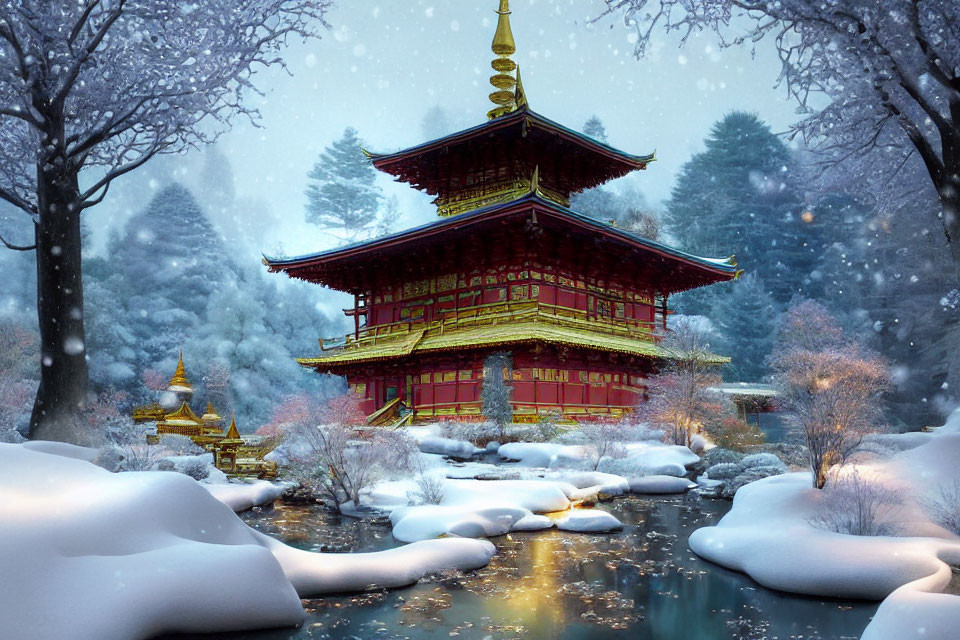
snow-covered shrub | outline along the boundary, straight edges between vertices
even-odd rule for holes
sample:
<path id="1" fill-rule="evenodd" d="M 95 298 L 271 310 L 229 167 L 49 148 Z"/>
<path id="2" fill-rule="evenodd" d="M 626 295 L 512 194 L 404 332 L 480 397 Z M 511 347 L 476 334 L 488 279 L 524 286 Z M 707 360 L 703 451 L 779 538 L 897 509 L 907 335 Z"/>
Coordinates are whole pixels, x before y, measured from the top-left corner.
<path id="1" fill-rule="evenodd" d="M 934 498 L 921 500 L 921 505 L 932 521 L 955 535 L 960 536 L 960 479 L 955 479 L 949 484 L 941 484 Z"/>
<path id="2" fill-rule="evenodd" d="M 209 466 L 204 460 L 198 459 L 191 459 L 183 463 L 178 470 L 180 472 L 198 481 L 205 479 L 209 476 Z"/>
<path id="3" fill-rule="evenodd" d="M 477 423 L 447 421 L 439 423 L 439 431 L 441 436 L 453 440 L 460 440 L 470 442 L 477 446 L 483 446 L 490 441 L 498 438 L 500 431 L 494 423 L 485 421 Z"/>
<path id="4" fill-rule="evenodd" d="M 623 445 L 626 439 L 626 435 L 622 423 L 609 421 L 600 421 L 592 423 L 581 425 L 581 431 L 587 444 L 591 447 L 593 454 L 593 471 L 597 470 L 601 461 L 605 458 L 626 458 L 627 452 Z"/>
<path id="5" fill-rule="evenodd" d="M 560 432 L 558 424 L 561 417 L 560 412 L 554 411 L 538 414 L 536 426 L 537 442 L 549 442 L 558 436 Z"/>
<path id="6" fill-rule="evenodd" d="M 205 453 L 205 449 L 194 443 L 192 439 L 186 436 L 169 434 L 165 434 L 160 437 L 160 447 L 166 451 L 168 455 L 182 456 L 199 455 Z"/>
<path id="7" fill-rule="evenodd" d="M 729 413 L 732 403 L 729 398 L 715 391 L 722 382 L 706 334 L 694 324 L 688 321 L 679 321 L 662 339 L 661 346 L 673 356 L 666 361 L 661 372 L 647 379 L 650 400 L 641 404 L 637 410 L 639 419 L 666 430 L 670 443 L 689 446 L 691 438 L 705 424 L 724 413 Z"/>
<path id="8" fill-rule="evenodd" d="M 418 445 L 412 438 L 399 432 L 378 430 L 362 438 L 352 427 L 342 424 L 327 424 L 320 426 L 302 426 L 288 435 L 288 441 L 295 439 L 299 446 L 292 450 L 290 472 L 301 485 L 325 497 L 336 508 L 351 500 L 355 507 L 360 507 L 361 491 L 382 479 L 408 472 L 419 454 Z"/>
<path id="9" fill-rule="evenodd" d="M 714 443 L 719 447 L 742 452 L 746 447 L 764 443 L 766 438 L 765 434 L 760 428 L 734 416 L 726 416 L 719 420 L 710 422 L 706 424 L 707 431 Z"/>
<path id="10" fill-rule="evenodd" d="M 416 478 L 417 488 L 407 494 L 408 499 L 412 505 L 439 505 L 443 500 L 445 496 L 445 479 L 442 475 L 426 473 L 422 469 Z"/>
<path id="11" fill-rule="evenodd" d="M 639 478 L 649 474 L 649 470 L 635 457 L 630 457 L 612 458 L 608 457 L 601 460 L 597 470 L 603 473 L 611 474 L 621 476 L 625 478 Z"/>
<path id="12" fill-rule="evenodd" d="M 892 536 L 900 534 L 900 527 L 893 519 L 903 502 L 903 495 L 901 491 L 890 489 L 882 485 L 876 476 L 867 478 L 860 475 L 855 469 L 853 472 L 839 477 L 835 475 L 834 480 L 827 485 L 819 513 L 812 517 L 810 521 L 814 526 L 839 533 L 861 536 Z"/>

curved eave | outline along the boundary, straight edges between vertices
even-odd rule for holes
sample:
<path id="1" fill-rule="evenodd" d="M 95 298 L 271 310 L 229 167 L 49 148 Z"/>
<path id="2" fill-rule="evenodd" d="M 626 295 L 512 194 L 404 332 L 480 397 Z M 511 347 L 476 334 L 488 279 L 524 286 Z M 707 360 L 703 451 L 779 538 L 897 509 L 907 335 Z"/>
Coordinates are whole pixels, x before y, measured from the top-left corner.
<path id="1" fill-rule="evenodd" d="M 644 168 L 647 164 L 656 160 L 656 152 L 645 155 L 633 155 L 601 142 L 543 116 L 527 108 L 523 107 L 512 113 L 464 130 L 393 153 L 378 153 L 364 150 L 365 155 L 369 158 L 377 169 L 388 172 L 391 164 L 415 156 L 467 141 L 483 133 L 487 133 L 511 126 L 525 119 L 529 119 L 530 123 L 560 135 L 568 140 L 575 142 L 597 153 L 632 166 L 636 169 Z"/>
<path id="2" fill-rule="evenodd" d="M 699 257 L 628 232 L 562 206 L 535 193 L 531 193 L 521 198 L 507 203 L 499 204 L 443 219 L 379 238 L 322 252 L 287 258 L 278 258 L 263 256 L 263 262 L 272 272 L 289 271 L 317 264 L 336 261 L 381 248 L 468 225 L 496 215 L 510 215 L 517 207 L 527 204 L 536 204 L 542 209 L 547 209 L 582 228 L 598 232 L 607 237 L 624 241 L 637 247 L 732 279 L 737 278 L 740 272 L 733 258 L 717 259 Z"/>

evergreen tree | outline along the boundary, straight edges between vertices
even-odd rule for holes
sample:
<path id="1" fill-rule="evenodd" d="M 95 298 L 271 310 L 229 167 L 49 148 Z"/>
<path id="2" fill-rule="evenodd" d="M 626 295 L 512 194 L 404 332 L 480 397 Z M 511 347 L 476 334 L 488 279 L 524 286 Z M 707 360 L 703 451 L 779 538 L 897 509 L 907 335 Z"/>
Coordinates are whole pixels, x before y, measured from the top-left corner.
<path id="1" fill-rule="evenodd" d="M 348 127 L 341 138 L 326 148 L 307 176 L 311 181 L 306 192 L 308 201 L 306 213 L 306 220 L 325 229 L 342 229 L 347 240 L 354 240 L 374 223 L 383 197 L 381 191 L 375 184 L 376 171 L 361 150 L 361 142 L 355 129 Z"/>
<path id="2" fill-rule="evenodd" d="M 717 298 L 711 317 L 720 337 L 716 348 L 722 354 L 731 357 L 731 362 L 726 368 L 725 374 L 728 379 L 752 382 L 761 380 L 767 373 L 767 362 L 773 346 L 775 329 L 781 311 L 767 289 L 761 277 L 754 273 L 749 273 L 736 281 L 718 286 L 722 293 Z"/>
<path id="3" fill-rule="evenodd" d="M 191 193 L 180 184 L 173 184 L 160 191 L 146 207 L 129 221 L 121 241 L 111 247 L 110 253 L 120 270 L 117 295 L 124 301 L 132 320 L 129 327 L 138 346 L 134 370 L 166 366 L 172 368 L 179 350 L 190 336 L 194 335 L 203 322 L 209 297 L 237 278 L 236 271 L 222 241 Z"/>
<path id="4" fill-rule="evenodd" d="M 784 144 L 756 115 L 734 111 L 714 125 L 705 143 L 706 151 L 697 154 L 684 165 L 667 206 L 664 222 L 667 228 L 687 250 L 700 255 L 720 257 L 736 254 L 739 262 L 748 270 L 757 272 L 767 284 L 776 301 L 784 305 L 795 295 L 806 293 L 805 279 L 812 270 L 823 248 L 823 230 L 826 221 L 805 209 L 792 157 Z M 705 311 L 703 293 L 687 296 L 699 314 Z"/>
<path id="5" fill-rule="evenodd" d="M 585 122 L 583 129 L 584 134 L 604 144 L 608 143 L 607 133 L 604 125 L 598 116 L 594 115 Z"/>
<path id="6" fill-rule="evenodd" d="M 512 390 L 512 354 L 505 352 L 496 352 L 487 356 L 484 362 L 483 375 L 483 382 L 481 390 L 481 402 L 483 415 L 497 426 L 498 436 L 502 441 L 507 426 L 512 422 L 513 409 L 511 404 Z"/>

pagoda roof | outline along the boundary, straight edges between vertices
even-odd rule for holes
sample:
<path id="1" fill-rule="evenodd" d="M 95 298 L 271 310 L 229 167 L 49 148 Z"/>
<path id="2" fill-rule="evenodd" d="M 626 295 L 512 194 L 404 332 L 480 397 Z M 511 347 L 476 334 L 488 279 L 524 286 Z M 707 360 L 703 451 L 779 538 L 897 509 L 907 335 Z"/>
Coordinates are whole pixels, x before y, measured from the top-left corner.
<path id="1" fill-rule="evenodd" d="M 532 111 L 528 106 L 522 106 L 512 113 L 498 117 L 473 127 L 393 153 L 376 153 L 364 151 L 376 168 L 431 195 L 438 195 L 441 190 L 440 166 L 449 163 L 449 154 L 459 148 L 466 150 L 473 145 L 492 146 L 505 146 L 509 140 L 524 141 L 541 146 L 553 157 L 564 157 L 581 170 L 565 175 L 571 192 L 576 192 L 628 174 L 633 171 L 643 169 L 657 158 L 655 152 L 645 155 L 632 155 L 605 144 Z"/>
<path id="2" fill-rule="evenodd" d="M 166 415 L 162 421 L 162 424 L 173 425 L 200 425 L 201 421 L 192 410 L 188 404 L 185 402 L 174 412 Z"/>
<path id="3" fill-rule="evenodd" d="M 670 291 L 680 291 L 704 284 L 735 279 L 740 273 L 734 258 L 705 258 L 676 249 L 611 225 L 553 202 L 534 190 L 521 198 L 434 221 L 396 233 L 320 252 L 287 258 L 263 257 L 264 264 L 273 272 L 286 272 L 289 276 L 347 291 L 352 289 L 342 276 L 335 276 L 330 269 L 334 267 L 349 267 L 374 258 L 378 259 L 411 250 L 411 244 L 458 230 L 475 231 L 480 225 L 515 216 L 527 215 L 532 207 L 540 213 L 553 217 L 562 227 L 575 227 L 652 256 L 656 256 L 699 273 L 701 281 L 687 285 L 676 283 Z"/>

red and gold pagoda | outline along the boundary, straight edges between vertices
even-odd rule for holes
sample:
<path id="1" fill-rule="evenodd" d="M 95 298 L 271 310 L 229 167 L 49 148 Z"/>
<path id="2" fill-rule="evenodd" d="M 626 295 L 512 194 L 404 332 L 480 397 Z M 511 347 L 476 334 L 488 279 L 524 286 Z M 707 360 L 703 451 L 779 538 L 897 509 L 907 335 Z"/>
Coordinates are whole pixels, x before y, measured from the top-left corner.
<path id="1" fill-rule="evenodd" d="M 582 420 L 620 416 L 643 400 L 644 380 L 668 354 L 657 345 L 656 332 L 666 328 L 669 294 L 736 278 L 739 272 L 733 259 L 706 259 L 690 255 L 569 209 L 570 195 L 647 167 L 655 155 L 631 156 L 543 117 L 529 107 L 512 54 L 516 49 L 510 27 L 508 0 L 501 0 L 494 45 L 492 109 L 481 125 L 392 154 L 367 154 L 375 167 L 435 197 L 440 220 L 399 233 L 319 253 L 292 258 L 264 258 L 269 270 L 353 294 L 356 304 L 344 313 L 354 318 L 355 330 L 335 347 L 321 342 L 321 357 L 298 359 L 304 367 L 346 376 L 375 424 L 389 423 L 401 404 L 408 409 L 406 420 L 480 419 L 485 357 L 495 352 L 511 352 L 514 415 L 517 422 L 534 421 L 539 413 L 561 413 L 565 419 Z"/>

